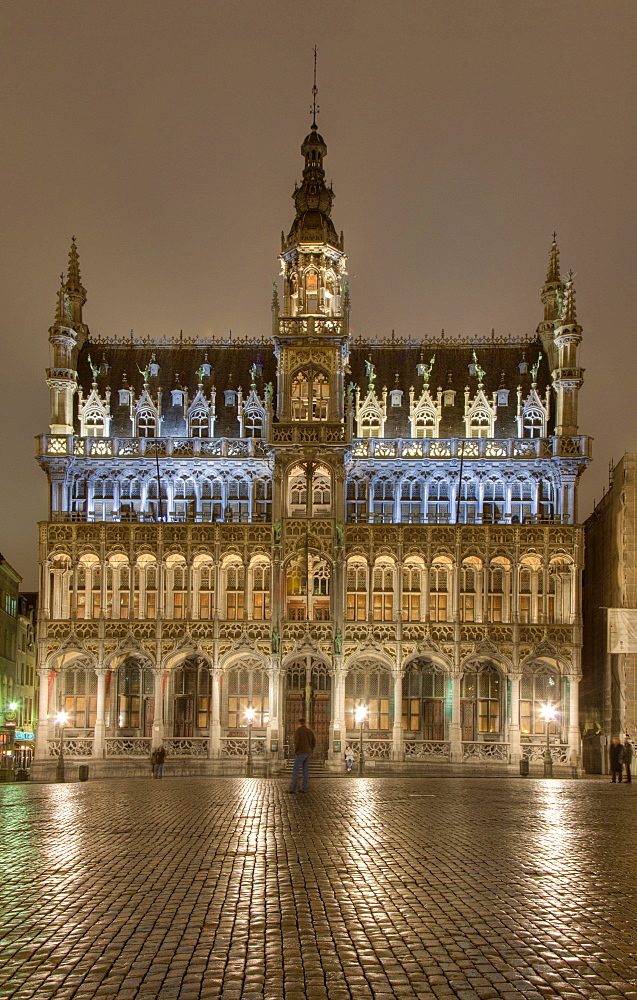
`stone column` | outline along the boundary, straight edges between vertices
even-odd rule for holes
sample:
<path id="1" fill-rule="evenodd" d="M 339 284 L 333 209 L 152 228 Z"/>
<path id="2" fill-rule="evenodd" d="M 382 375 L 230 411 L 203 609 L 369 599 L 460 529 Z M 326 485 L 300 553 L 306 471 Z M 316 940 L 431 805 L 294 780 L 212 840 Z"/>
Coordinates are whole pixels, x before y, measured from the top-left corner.
<path id="1" fill-rule="evenodd" d="M 568 737 L 570 762 L 571 767 L 578 767 L 581 759 L 581 738 L 579 726 L 579 685 L 580 679 L 578 675 L 572 675 L 568 677 L 569 685 L 569 722 Z"/>
<path id="2" fill-rule="evenodd" d="M 402 670 L 397 669 L 393 671 L 394 710 L 393 715 L 392 744 L 392 760 L 397 760 L 402 761 L 404 757 L 403 735 L 402 724 Z"/>
<path id="3" fill-rule="evenodd" d="M 96 722 L 95 720 L 93 751 L 93 757 L 101 758 L 105 756 L 105 730 L 106 678 L 108 671 L 106 667 L 100 666 L 95 669 L 97 677 Z"/>
<path id="4" fill-rule="evenodd" d="M 511 715 L 509 727 L 509 739 L 510 761 L 513 764 L 517 764 L 522 757 L 520 726 L 520 689 L 521 675 L 512 673 L 510 676 L 510 703 Z"/>
<path id="5" fill-rule="evenodd" d="M 333 716 L 332 735 L 332 753 L 334 740 L 340 740 L 341 744 L 341 750 L 338 759 L 342 759 L 342 755 L 345 749 L 346 740 L 345 715 L 344 709 L 345 697 L 345 682 L 346 672 L 343 666 L 343 660 L 342 655 L 334 654 L 333 682 L 334 686 L 332 695 L 333 699 L 332 716 Z"/>
<path id="6" fill-rule="evenodd" d="M 37 672 L 39 679 L 39 690 L 38 719 L 36 733 L 36 737 L 35 756 L 39 759 L 46 759 L 48 755 L 49 721 L 49 682 L 50 670 L 45 667 L 38 667 Z"/>
<path id="7" fill-rule="evenodd" d="M 221 670 L 217 667 L 212 667 L 210 671 L 212 682 L 212 687 L 211 710 L 209 735 L 208 756 L 211 760 L 219 757 L 221 752 L 221 744 L 220 739 L 221 735 L 220 712 L 220 688 Z"/>
<path id="8" fill-rule="evenodd" d="M 162 743 L 164 735 L 163 712 L 163 684 L 164 670 L 160 667 L 153 668 L 154 682 L 154 714 L 152 730 L 152 747 L 158 746 Z"/>
<path id="9" fill-rule="evenodd" d="M 450 758 L 452 762 L 457 763 L 462 762 L 462 737 L 460 713 L 461 675 L 459 671 L 454 671 L 451 676 L 452 686 L 452 705 L 451 722 L 449 730 L 450 750 L 451 751 Z"/>
<path id="10" fill-rule="evenodd" d="M 271 754 L 270 748 L 272 739 L 279 740 L 279 750 L 273 755 L 278 756 L 282 753 L 279 714 L 279 702 L 280 680 L 281 669 L 279 657 L 275 654 L 267 671 L 268 677 L 268 695 L 269 717 L 268 723 L 266 727 L 266 757 L 270 758 Z"/>

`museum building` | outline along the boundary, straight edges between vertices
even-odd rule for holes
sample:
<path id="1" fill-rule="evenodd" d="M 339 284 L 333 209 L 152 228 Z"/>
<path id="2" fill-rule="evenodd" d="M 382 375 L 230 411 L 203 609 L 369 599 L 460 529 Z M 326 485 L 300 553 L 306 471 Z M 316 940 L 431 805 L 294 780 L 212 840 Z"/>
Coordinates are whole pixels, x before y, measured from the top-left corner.
<path id="1" fill-rule="evenodd" d="M 178 773 L 231 773 L 244 768 L 249 744 L 257 773 L 283 766 L 297 718 L 305 714 L 317 735 L 317 756 L 327 768 L 341 768 L 346 741 L 360 740 L 360 707 L 366 768 L 484 766 L 518 768 L 521 759 L 539 766 L 548 741 L 555 766 L 571 764 L 580 751 L 578 712 L 581 648 L 582 529 L 577 522 L 577 485 L 590 457 L 590 440 L 578 432 L 578 394 L 582 381 L 573 280 L 561 277 L 555 237 L 540 295 L 544 315 L 534 334 L 520 338 L 392 338 L 373 342 L 351 335 L 345 246 L 332 221 L 333 190 L 325 182 L 326 145 L 314 122 L 302 145 L 303 177 L 294 192 L 295 218 L 280 247 L 280 283 L 273 286 L 271 338 L 146 340 L 93 338 L 84 320 L 85 296 L 74 239 L 50 334 L 51 429 L 38 439 L 38 460 L 49 482 L 50 514 L 39 528 L 40 595 L 38 628 L 39 716 L 34 779 L 51 777 L 62 742 L 66 762 L 89 764 L 93 774 L 145 773 L 152 746 L 164 742 L 169 766 Z M 56 713 L 67 713 L 61 732 Z"/>

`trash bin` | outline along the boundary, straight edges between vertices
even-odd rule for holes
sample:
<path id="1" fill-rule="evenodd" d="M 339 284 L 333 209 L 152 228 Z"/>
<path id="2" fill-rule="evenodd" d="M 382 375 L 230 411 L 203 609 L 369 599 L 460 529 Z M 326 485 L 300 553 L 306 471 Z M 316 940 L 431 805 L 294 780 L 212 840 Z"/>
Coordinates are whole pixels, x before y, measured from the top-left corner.
<path id="1" fill-rule="evenodd" d="M 529 760 L 525 758 L 522 758 L 519 763 L 520 772 L 520 776 L 529 776 Z"/>
<path id="2" fill-rule="evenodd" d="M 87 781 L 89 776 L 89 769 L 88 765 L 80 765 L 79 770 L 79 781 Z"/>

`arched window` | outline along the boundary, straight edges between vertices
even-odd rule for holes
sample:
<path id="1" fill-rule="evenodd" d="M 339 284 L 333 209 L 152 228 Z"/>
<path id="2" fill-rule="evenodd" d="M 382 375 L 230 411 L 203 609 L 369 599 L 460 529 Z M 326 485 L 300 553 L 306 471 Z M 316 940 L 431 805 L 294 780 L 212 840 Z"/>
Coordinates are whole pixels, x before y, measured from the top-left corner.
<path id="1" fill-rule="evenodd" d="M 413 735 L 422 732 L 422 739 L 429 741 L 438 741 L 445 739 L 445 702 L 449 695 L 449 678 L 445 672 L 435 667 L 432 661 L 426 658 L 411 661 L 403 679 L 402 728 Z"/>
<path id="2" fill-rule="evenodd" d="M 447 481 L 438 479 L 430 482 L 428 486 L 427 517 L 429 521 L 435 523 L 448 521 L 450 516 L 449 485 Z"/>
<path id="3" fill-rule="evenodd" d="M 292 380 L 291 389 L 291 415 L 293 420 L 302 421 L 324 421 L 328 419 L 329 401 L 329 382 L 325 374 L 313 368 L 309 368 L 297 373 Z"/>
<path id="4" fill-rule="evenodd" d="M 477 408 L 471 413 L 469 425 L 469 438 L 489 438 L 492 421 L 492 414 L 487 409 Z"/>
<path id="5" fill-rule="evenodd" d="M 149 737 L 153 719 L 154 703 L 153 695 L 154 691 L 154 682 L 152 670 L 144 665 L 134 657 L 128 657 L 117 671 L 117 704 L 118 708 L 116 725 L 119 730 L 137 731 Z"/>
<path id="6" fill-rule="evenodd" d="M 254 620 L 270 620 L 270 566 L 269 562 L 261 559 L 252 565 L 252 616 Z"/>
<path id="7" fill-rule="evenodd" d="M 138 557 L 135 572 L 135 595 L 134 600 L 135 616 L 144 619 L 152 619 L 157 617 L 157 564 L 154 556 L 148 553 L 143 553 Z"/>
<path id="8" fill-rule="evenodd" d="M 402 615 L 403 621 L 414 622 L 419 622 L 423 620 L 421 605 L 423 567 L 419 562 L 410 560 L 403 565 L 402 576 Z"/>
<path id="9" fill-rule="evenodd" d="M 391 479 L 377 479 L 373 484 L 373 497 L 372 506 L 375 522 L 388 523 L 392 523 L 394 519 L 394 508 L 395 482 Z"/>
<path id="10" fill-rule="evenodd" d="M 543 411 L 535 407 L 530 406 L 524 410 L 523 417 L 523 436 L 526 438 L 539 438 L 544 436 L 545 416 Z"/>
<path id="11" fill-rule="evenodd" d="M 310 556 L 311 610 L 311 618 L 316 621 L 330 621 L 330 580 L 331 572 L 329 564 L 324 558 Z"/>
<path id="12" fill-rule="evenodd" d="M 168 619 L 181 620 L 187 618 L 187 570 L 185 559 L 180 554 L 170 554 L 166 560 L 166 615 Z"/>
<path id="13" fill-rule="evenodd" d="M 264 411 L 256 407 L 245 408 L 243 415 L 243 436 L 246 438 L 261 438 L 263 435 L 264 419 Z"/>
<path id="14" fill-rule="evenodd" d="M 414 480 L 405 480 L 401 485 L 400 510 L 400 516 L 403 523 L 412 523 L 421 521 L 422 509 L 422 489 L 420 481 Z"/>
<path id="15" fill-rule="evenodd" d="M 97 438 L 106 436 L 106 419 L 104 414 L 96 409 L 83 414 L 83 419 L 85 436 Z"/>
<path id="16" fill-rule="evenodd" d="M 207 664 L 199 662 L 194 657 L 175 669 L 172 677 L 174 701 L 173 722 L 173 736 L 178 737 L 191 737 L 206 733 L 209 727 L 211 698 L 211 678 Z"/>
<path id="17" fill-rule="evenodd" d="M 444 622 L 450 620 L 452 611 L 451 602 L 452 561 L 447 557 L 441 556 L 433 559 L 430 571 L 429 608 L 431 622 Z"/>
<path id="18" fill-rule="evenodd" d="M 503 518 L 504 511 L 505 493 L 504 481 L 489 479 L 483 483 L 483 510 L 482 514 L 484 523 L 499 523 Z"/>
<path id="19" fill-rule="evenodd" d="M 243 667 L 234 667 L 228 670 L 224 677 L 228 691 L 227 708 L 227 725 L 229 729 L 238 729 L 248 726 L 245 714 L 249 707 L 255 711 L 253 725 L 257 728 L 262 728 L 268 725 L 269 719 L 269 691 L 268 676 L 266 670 L 261 667 L 255 666 L 251 669 Z"/>
<path id="20" fill-rule="evenodd" d="M 137 425 L 137 437 L 143 437 L 152 438 L 157 436 L 157 417 L 155 412 L 148 408 L 142 408 L 137 413 L 136 423 Z"/>
<path id="21" fill-rule="evenodd" d="M 226 564 L 225 569 L 226 597 L 226 619 L 231 620 L 242 620 L 244 616 L 244 590 L 245 582 L 243 565 L 238 559 L 234 559 Z"/>
<path id="22" fill-rule="evenodd" d="M 209 412 L 202 407 L 191 412 L 189 416 L 189 429 L 190 437 L 205 438 L 210 437 L 210 423 Z"/>
<path id="23" fill-rule="evenodd" d="M 358 436 L 363 439 L 372 438 L 380 438 L 382 434 L 382 415 L 380 409 L 376 408 L 368 407 L 358 415 Z"/>
<path id="24" fill-rule="evenodd" d="M 487 613 L 489 622 L 506 622 L 510 620 L 510 582 L 511 576 L 510 572 L 511 566 L 509 560 L 503 557 L 496 557 L 491 562 L 489 569 L 489 588 Z"/>
<path id="25" fill-rule="evenodd" d="M 347 518 L 348 522 L 352 523 L 367 520 L 367 482 L 362 479 L 351 479 L 347 481 L 346 490 L 346 504 Z"/>
<path id="26" fill-rule="evenodd" d="M 550 560 L 549 569 L 548 620 L 554 624 L 572 624 L 573 609 L 574 565 L 568 556 L 556 556 Z"/>
<path id="27" fill-rule="evenodd" d="M 304 463 L 294 466 L 290 471 L 288 477 L 288 509 L 290 516 L 304 517 L 309 516 L 313 517 L 330 516 L 332 509 L 331 495 L 332 497 L 331 474 L 325 466 L 320 465 L 310 466 Z M 310 487 L 311 511 L 308 511 L 308 481 L 311 472 L 311 478 Z"/>
<path id="28" fill-rule="evenodd" d="M 127 557 L 120 553 L 115 553 L 108 559 L 109 579 L 110 587 L 107 596 L 107 606 L 110 612 L 109 617 L 116 619 L 125 619 L 129 618 L 131 606 L 131 589 L 130 568 Z"/>
<path id="29" fill-rule="evenodd" d="M 493 664 L 485 663 L 478 672 L 469 671 L 463 675 L 461 685 L 461 725 L 463 741 L 473 741 L 476 733 L 483 734 L 499 733 L 501 726 L 501 700 L 503 687 L 500 674 Z"/>
<path id="30" fill-rule="evenodd" d="M 67 668 L 63 671 L 60 681 L 62 692 L 61 707 L 68 717 L 66 724 L 70 729 L 86 729 L 95 726 L 97 695 L 97 677 L 93 669 L 87 667 Z"/>
<path id="31" fill-rule="evenodd" d="M 561 706 L 561 695 L 560 676 L 557 670 L 551 670 L 547 667 L 533 673 L 525 671 L 521 679 L 520 688 L 520 731 L 524 734 L 546 734 L 546 721 L 542 714 L 542 709 L 548 704 L 555 706 Z M 549 722 L 549 733 L 559 733 L 559 719 Z"/>
<path id="32" fill-rule="evenodd" d="M 300 554 L 288 563 L 286 571 L 286 616 L 289 621 L 302 621 L 306 620 L 308 609 L 307 580 L 308 576 L 308 568 L 305 554 Z"/>
<path id="33" fill-rule="evenodd" d="M 521 559 L 518 575 L 518 619 L 521 624 L 537 623 L 541 614 L 542 588 L 542 563 L 538 556 L 528 555 Z"/>
<path id="34" fill-rule="evenodd" d="M 367 621 L 367 564 L 362 560 L 353 559 L 348 561 L 347 568 L 347 598 L 346 621 Z"/>
<path id="35" fill-rule="evenodd" d="M 433 438 L 437 436 L 438 415 L 434 410 L 424 409 L 417 413 L 415 420 L 415 437 L 418 439 L 429 438 Z"/>
<path id="36" fill-rule="evenodd" d="M 481 609 L 481 586 L 483 563 L 477 556 L 469 556 L 463 560 L 460 573 L 460 617 L 463 622 L 474 622 L 482 620 Z"/>
<path id="37" fill-rule="evenodd" d="M 101 573 L 98 557 L 92 553 L 84 553 L 78 561 L 76 598 L 76 618 L 81 619 L 99 618 L 101 605 Z"/>
<path id="38" fill-rule="evenodd" d="M 372 609 L 373 621 L 382 622 L 393 621 L 394 615 L 393 605 L 394 593 L 394 565 L 387 562 L 379 562 L 374 566 L 373 575 Z"/>
<path id="39" fill-rule="evenodd" d="M 260 522 L 267 522 L 271 521 L 272 499 L 272 480 L 256 480 L 253 485 L 253 520 Z"/>
<path id="40" fill-rule="evenodd" d="M 198 617 L 203 620 L 209 620 L 213 618 L 214 614 L 215 568 L 212 558 L 208 555 L 203 553 L 197 555 L 193 561 L 194 587 L 196 598 L 196 606 L 198 610 Z"/>
<path id="41" fill-rule="evenodd" d="M 363 724 L 369 731 L 388 731 L 390 724 L 389 702 L 391 677 L 389 671 L 377 663 L 358 665 L 348 672 L 345 685 L 345 719 L 346 729 L 353 730 L 357 728 L 355 713 L 356 705 L 365 704 L 368 709 L 367 719 Z"/>

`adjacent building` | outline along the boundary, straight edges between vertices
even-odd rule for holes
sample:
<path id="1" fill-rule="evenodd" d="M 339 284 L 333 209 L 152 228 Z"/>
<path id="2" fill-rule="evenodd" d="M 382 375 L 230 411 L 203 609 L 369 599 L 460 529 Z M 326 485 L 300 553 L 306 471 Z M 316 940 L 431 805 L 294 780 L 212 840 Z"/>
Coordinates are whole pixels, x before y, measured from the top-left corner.
<path id="1" fill-rule="evenodd" d="M 604 749 L 613 737 L 630 733 L 634 739 L 637 728 L 637 653 L 609 653 L 607 629 L 609 608 L 637 609 L 637 453 L 625 454 L 612 471 L 608 490 L 585 523 L 586 568 L 584 578 L 584 633 L 581 714 L 584 737 L 584 764 L 589 771 L 601 771 L 605 757 Z"/>
<path id="2" fill-rule="evenodd" d="M 512 766 L 540 760 L 546 743 L 545 704 L 557 710 L 548 735 L 557 766 L 579 755 L 578 692 L 580 678 L 582 534 L 577 518 L 577 484 L 590 458 L 590 440 L 578 431 L 579 343 L 573 276 L 561 277 L 555 237 L 540 295 L 544 313 L 535 333 L 515 340 L 497 337 L 364 340 L 351 334 L 345 241 L 332 222 L 333 190 L 325 182 L 326 145 L 314 122 L 301 147 L 304 175 L 294 191 L 295 215 L 279 253 L 280 281 L 273 286 L 271 337 L 235 340 L 121 340 L 92 337 L 83 317 L 86 299 L 74 240 L 49 336 L 54 362 L 46 375 L 51 397 L 50 431 L 39 439 L 38 460 L 49 482 L 50 518 L 40 525 L 39 712 L 37 775 L 51 775 L 59 745 L 54 715 L 66 712 L 65 753 L 104 774 L 144 768 L 151 746 L 163 741 L 173 768 L 205 772 L 243 765 L 249 730 L 256 761 L 281 762 L 300 714 L 309 718 L 327 766 L 340 767 L 345 743 L 358 733 L 356 709 L 363 707 L 367 766 L 418 763 Z"/>

